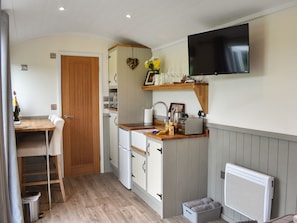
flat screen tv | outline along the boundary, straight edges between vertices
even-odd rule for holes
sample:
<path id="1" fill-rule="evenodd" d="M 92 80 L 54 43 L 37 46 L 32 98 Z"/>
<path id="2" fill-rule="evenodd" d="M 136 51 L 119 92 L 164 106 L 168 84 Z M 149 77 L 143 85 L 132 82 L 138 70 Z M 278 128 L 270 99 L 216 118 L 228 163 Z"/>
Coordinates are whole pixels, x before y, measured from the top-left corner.
<path id="1" fill-rule="evenodd" d="M 250 69 L 249 60 L 249 28 L 248 24 L 239 25 L 210 31 L 187 36 L 188 38 L 188 47 L 189 69 L 189 75 L 193 76 L 196 75 L 209 75 L 249 73 Z"/>

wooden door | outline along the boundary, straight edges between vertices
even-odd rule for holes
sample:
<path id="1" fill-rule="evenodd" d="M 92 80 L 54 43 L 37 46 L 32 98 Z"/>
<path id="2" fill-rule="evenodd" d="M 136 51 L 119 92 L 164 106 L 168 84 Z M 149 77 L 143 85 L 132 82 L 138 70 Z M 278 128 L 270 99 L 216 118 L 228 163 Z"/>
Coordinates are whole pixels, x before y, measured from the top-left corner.
<path id="1" fill-rule="evenodd" d="M 65 176 L 73 176 L 100 172 L 100 159 L 99 116 L 99 58 L 95 57 L 69 56 L 61 56 L 61 77 L 62 99 L 62 115 L 65 121 L 63 136 L 64 150 L 64 168 Z"/>

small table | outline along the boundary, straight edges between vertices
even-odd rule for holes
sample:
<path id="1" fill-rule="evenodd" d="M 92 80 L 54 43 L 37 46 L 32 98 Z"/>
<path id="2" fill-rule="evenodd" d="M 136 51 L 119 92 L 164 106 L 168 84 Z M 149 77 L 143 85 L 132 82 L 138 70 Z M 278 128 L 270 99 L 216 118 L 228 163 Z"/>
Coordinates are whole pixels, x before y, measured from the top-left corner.
<path id="1" fill-rule="evenodd" d="M 22 119 L 20 124 L 15 124 L 15 131 L 16 133 L 21 132 L 36 132 L 43 131 L 45 132 L 46 148 L 46 155 L 47 171 L 47 175 L 48 193 L 49 205 L 49 209 L 51 209 L 51 198 L 50 179 L 50 175 L 49 156 L 49 131 L 53 131 L 55 128 L 55 126 L 49 119 L 45 118 L 33 118 L 29 119 Z"/>

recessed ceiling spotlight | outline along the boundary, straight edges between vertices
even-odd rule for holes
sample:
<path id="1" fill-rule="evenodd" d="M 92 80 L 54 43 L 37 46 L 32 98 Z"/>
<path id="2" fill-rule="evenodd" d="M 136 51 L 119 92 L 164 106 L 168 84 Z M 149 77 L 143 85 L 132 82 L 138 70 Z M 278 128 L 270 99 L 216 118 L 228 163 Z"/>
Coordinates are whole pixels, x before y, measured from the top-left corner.
<path id="1" fill-rule="evenodd" d="M 126 18 L 130 19 L 132 17 L 130 16 L 132 15 L 128 14 L 127 13 Z"/>
<path id="2" fill-rule="evenodd" d="M 60 8 L 59 6 L 59 11 L 64 11 L 65 9 L 62 5 Z"/>

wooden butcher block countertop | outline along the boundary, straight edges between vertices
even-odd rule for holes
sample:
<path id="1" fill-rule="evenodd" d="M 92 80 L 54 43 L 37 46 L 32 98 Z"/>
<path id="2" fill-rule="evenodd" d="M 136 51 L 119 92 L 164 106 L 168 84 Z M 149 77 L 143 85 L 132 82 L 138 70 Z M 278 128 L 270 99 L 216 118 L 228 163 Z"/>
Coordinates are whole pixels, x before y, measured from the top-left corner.
<path id="1" fill-rule="evenodd" d="M 171 140 L 184 139 L 191 138 L 208 137 L 210 131 L 206 130 L 205 131 L 203 134 L 185 135 L 176 133 L 173 135 L 169 135 L 168 133 L 164 135 L 158 135 L 154 134 L 151 132 L 145 132 L 144 134 L 149 137 L 152 138 L 163 141 L 164 140 Z M 145 125 L 142 123 L 134 123 L 122 124 L 118 124 L 119 127 L 125 129 L 129 131 L 135 130 L 146 129 L 153 129 L 164 130 L 164 124 L 161 124 L 157 122 L 152 125 Z"/>

